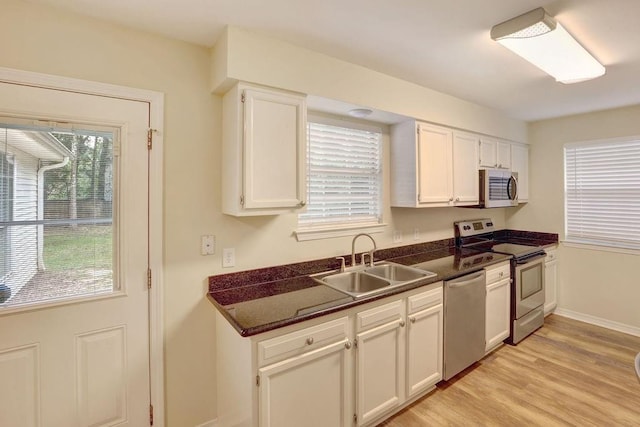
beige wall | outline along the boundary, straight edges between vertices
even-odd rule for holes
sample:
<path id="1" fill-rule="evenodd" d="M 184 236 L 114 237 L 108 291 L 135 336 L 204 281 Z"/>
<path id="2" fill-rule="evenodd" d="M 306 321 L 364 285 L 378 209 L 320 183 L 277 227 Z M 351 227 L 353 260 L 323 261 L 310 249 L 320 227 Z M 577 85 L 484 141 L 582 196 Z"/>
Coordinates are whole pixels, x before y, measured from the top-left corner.
<path id="1" fill-rule="evenodd" d="M 563 144 L 571 142 L 640 135 L 640 106 L 629 107 L 530 123 L 529 127 L 530 157 L 530 185 L 531 201 L 526 207 L 507 213 L 507 222 L 511 228 L 531 229 L 559 233 L 561 241 L 564 236 L 564 183 Z M 635 328 L 636 333 L 640 332 L 640 288 L 637 273 L 637 267 L 640 260 L 638 255 L 617 253 L 591 249 L 578 248 L 561 245 L 559 252 L 559 280 L 558 307 L 574 315 L 592 317 L 594 321 L 618 326 Z"/>
<path id="2" fill-rule="evenodd" d="M 216 414 L 214 308 L 205 298 L 207 275 L 338 255 L 350 251 L 351 238 L 339 238 L 297 243 L 291 232 L 296 228 L 296 215 L 234 219 L 221 213 L 220 180 L 221 98 L 210 93 L 211 63 L 208 49 L 119 27 L 49 8 L 12 0 L 4 0 L 0 17 L 0 66 L 158 91 L 165 93 L 164 202 L 164 261 L 166 412 L 168 426 L 194 426 L 214 419 Z M 368 102 L 374 107 L 400 112 L 417 112 L 420 118 L 455 125 L 463 117 L 480 117 L 487 120 L 472 119 L 466 127 L 481 126 L 480 131 L 518 140 L 525 138 L 525 124 L 503 117 L 497 112 L 411 85 L 343 62 L 333 73 L 347 69 L 352 79 L 374 78 L 377 85 L 403 88 L 400 95 L 379 98 L 371 97 L 371 87 L 363 89 L 351 84 L 342 85 L 343 100 Z M 413 239 L 414 227 L 420 230 L 420 242 L 453 237 L 452 221 L 490 214 L 498 226 L 505 226 L 505 210 L 484 211 L 450 208 L 419 210 L 389 208 L 388 176 L 386 172 L 385 221 L 390 224 L 386 231 L 375 235 L 379 247 L 392 247 L 392 233 L 395 228 L 404 233 L 404 244 L 417 243 Z M 217 238 L 217 255 L 204 257 L 199 254 L 199 239 L 202 234 L 215 234 Z M 236 247 L 236 268 L 222 270 L 220 256 L 223 247 Z M 301 66 L 297 59 L 290 63 L 281 57 L 279 62 L 252 79 L 274 82 L 275 66 Z M 274 41 L 249 38 L 248 53 L 256 48 L 291 49 Z M 337 64 L 331 58 L 302 51 L 327 73 Z M 312 79 L 297 80 L 314 94 L 325 96 L 330 94 L 325 80 L 315 87 Z M 304 73 L 312 70 L 294 69 L 291 73 Z M 225 60 L 212 68 L 226 68 Z M 389 152 L 388 135 L 385 139 L 385 153 Z M 389 160 L 387 155 L 385 166 L 387 172 Z M 236 61 L 244 54 L 238 51 Z"/>

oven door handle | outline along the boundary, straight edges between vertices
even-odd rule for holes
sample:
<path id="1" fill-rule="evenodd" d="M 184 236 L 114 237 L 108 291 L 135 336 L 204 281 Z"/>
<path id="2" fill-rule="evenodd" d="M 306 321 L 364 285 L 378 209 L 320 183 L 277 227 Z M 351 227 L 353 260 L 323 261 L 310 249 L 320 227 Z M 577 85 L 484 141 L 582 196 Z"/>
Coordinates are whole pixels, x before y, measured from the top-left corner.
<path id="1" fill-rule="evenodd" d="M 546 258 L 546 253 L 542 253 L 542 254 L 537 255 L 526 258 L 519 260 L 515 260 L 518 265 L 528 264 L 543 258 Z"/>

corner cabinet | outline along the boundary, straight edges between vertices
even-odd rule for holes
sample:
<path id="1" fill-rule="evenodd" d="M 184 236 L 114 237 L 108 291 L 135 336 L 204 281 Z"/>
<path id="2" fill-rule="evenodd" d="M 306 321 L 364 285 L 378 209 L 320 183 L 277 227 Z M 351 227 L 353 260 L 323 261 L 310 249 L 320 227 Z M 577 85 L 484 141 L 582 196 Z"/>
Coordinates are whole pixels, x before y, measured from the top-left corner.
<path id="1" fill-rule="evenodd" d="M 510 335 L 510 299 L 511 285 L 510 264 L 509 261 L 485 268 L 486 276 L 486 320 L 485 343 L 485 353 L 490 352 L 502 343 Z"/>
<path id="2" fill-rule="evenodd" d="M 304 95 L 241 83 L 239 83 L 223 96 L 222 195 L 222 209 L 225 214 L 237 216 L 270 215 L 296 211 L 305 206 L 306 198 L 306 99 Z"/>
<path id="3" fill-rule="evenodd" d="M 412 121 L 408 121 L 392 126 L 391 133 L 391 205 L 395 207 L 438 207 L 476 205 L 479 199 L 478 174 L 478 140 L 474 135 L 460 132 L 444 127 Z"/>

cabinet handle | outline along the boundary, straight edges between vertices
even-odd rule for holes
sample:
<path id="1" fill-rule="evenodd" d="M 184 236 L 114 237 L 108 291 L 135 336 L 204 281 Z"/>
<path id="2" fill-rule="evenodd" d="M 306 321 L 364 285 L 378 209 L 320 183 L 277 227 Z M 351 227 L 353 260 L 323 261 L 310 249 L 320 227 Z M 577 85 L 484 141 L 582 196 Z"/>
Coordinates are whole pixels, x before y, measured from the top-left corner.
<path id="1" fill-rule="evenodd" d="M 405 325 L 405 321 L 403 320 L 401 321 L 400 321 L 399 325 L 400 327 L 404 327 Z"/>
<path id="2" fill-rule="evenodd" d="M 499 271 L 499 277 L 501 277 L 502 278 L 504 274 L 505 273 L 501 271 L 500 273 Z"/>
<path id="3" fill-rule="evenodd" d="M 414 317 L 409 317 L 409 319 L 412 324 L 416 322 L 416 318 Z"/>
<path id="4" fill-rule="evenodd" d="M 302 207 L 306 206 L 306 202 L 304 201 L 300 201 L 302 202 L 299 202 L 298 206 L 301 207 Z"/>
<path id="5" fill-rule="evenodd" d="M 312 345 L 314 341 L 315 340 L 311 337 L 310 337 L 306 339 L 306 344 L 308 345 Z"/>
<path id="6" fill-rule="evenodd" d="M 453 197 L 452 196 L 449 200 L 450 202 L 453 201 Z"/>
<path id="7" fill-rule="evenodd" d="M 460 200 L 459 196 L 458 198 L 455 199 L 456 202 L 459 202 Z"/>
<path id="8" fill-rule="evenodd" d="M 352 345 L 350 341 L 346 341 L 348 342 L 345 342 L 345 347 L 347 350 L 351 349 Z"/>

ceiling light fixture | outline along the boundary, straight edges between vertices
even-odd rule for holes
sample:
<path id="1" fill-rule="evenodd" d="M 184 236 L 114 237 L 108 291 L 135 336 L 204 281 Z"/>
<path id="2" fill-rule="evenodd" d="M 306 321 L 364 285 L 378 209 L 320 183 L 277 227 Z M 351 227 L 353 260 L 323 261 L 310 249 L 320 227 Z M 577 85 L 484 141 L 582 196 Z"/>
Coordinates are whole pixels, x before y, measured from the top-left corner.
<path id="1" fill-rule="evenodd" d="M 564 29 L 561 25 L 542 8 L 538 8 L 524 14 L 494 26 L 491 30 L 491 38 L 514 52 L 553 77 L 558 81 L 566 84 L 579 82 L 595 78 L 605 74 L 605 67 L 601 64 Z"/>
<path id="2" fill-rule="evenodd" d="M 373 111 L 369 109 L 361 108 L 356 108 L 348 111 L 348 114 L 354 117 L 360 118 L 364 118 L 367 117 L 373 113 Z"/>

